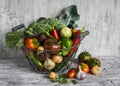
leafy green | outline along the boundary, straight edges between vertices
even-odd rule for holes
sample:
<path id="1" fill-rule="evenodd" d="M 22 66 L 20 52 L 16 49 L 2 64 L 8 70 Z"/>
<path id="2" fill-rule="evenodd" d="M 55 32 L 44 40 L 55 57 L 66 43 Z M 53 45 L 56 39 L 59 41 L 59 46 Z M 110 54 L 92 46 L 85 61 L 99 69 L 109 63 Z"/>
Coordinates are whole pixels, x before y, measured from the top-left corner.
<path id="1" fill-rule="evenodd" d="M 39 23 L 45 24 L 48 23 L 45 17 L 41 17 L 36 21 Z"/>
<path id="2" fill-rule="evenodd" d="M 63 28 L 67 26 L 64 24 L 59 24 L 55 27 L 57 31 L 59 31 Z"/>
<path id="3" fill-rule="evenodd" d="M 23 41 L 24 43 L 24 38 L 23 40 L 24 36 L 24 32 L 22 31 L 13 31 L 15 32 L 10 32 L 6 33 L 6 39 L 5 39 L 7 47 L 11 48 L 20 47 L 24 46 Z"/>
<path id="4" fill-rule="evenodd" d="M 58 83 L 57 82 L 61 84 L 66 84 L 68 82 L 66 78 L 66 75 L 64 74 L 59 74 L 53 81 L 54 83 Z"/>
<path id="5" fill-rule="evenodd" d="M 35 31 L 35 34 L 40 33 L 50 32 L 53 28 L 51 25 L 47 24 L 39 24 L 37 28 L 38 29 L 33 30 Z"/>
<path id="6" fill-rule="evenodd" d="M 61 21 L 56 18 L 48 18 L 47 20 L 50 26 L 51 25 L 53 27 L 57 27 L 59 25 L 65 26 Z"/>
<path id="7" fill-rule="evenodd" d="M 23 31 L 19 31 L 17 30 L 12 32 L 8 32 L 6 35 L 6 43 L 9 48 L 21 47 L 25 45 L 23 45 L 24 39 L 23 39 L 26 35 L 30 36 L 28 35 L 33 35 L 43 33 L 45 33 L 47 36 L 52 37 L 50 33 L 54 28 L 58 26 L 59 28 L 63 28 L 61 27 L 65 26 L 61 21 L 56 18 L 49 18 L 47 19 L 43 17 L 40 17 L 36 22 L 32 22 L 28 27 L 29 28 L 27 28 Z"/>
<path id="8" fill-rule="evenodd" d="M 23 43 L 24 39 L 23 39 L 26 35 L 30 36 L 28 35 L 33 35 L 43 33 L 45 33 L 50 36 L 50 32 L 55 28 L 59 31 L 60 29 L 66 26 L 73 27 L 77 27 L 77 24 L 75 23 L 78 19 L 79 21 L 80 16 L 77 12 L 77 9 L 75 5 L 72 5 L 70 6 L 65 9 L 64 10 L 58 18 L 50 18 L 46 19 L 45 17 L 40 17 L 36 22 L 32 22 L 28 27 L 29 28 L 24 29 L 26 30 L 22 32 L 23 31 L 19 31 L 9 32 L 6 34 L 6 43 L 8 47 L 12 48 L 17 47 L 22 47 L 23 45 Z"/>
<path id="9" fill-rule="evenodd" d="M 74 85 L 78 83 L 76 80 L 71 80 L 71 81 Z"/>
<path id="10" fill-rule="evenodd" d="M 50 33 L 50 31 L 51 31 L 58 26 L 59 29 L 60 28 L 64 26 L 65 26 L 61 21 L 56 18 L 49 18 L 47 19 L 43 17 L 40 18 L 36 21 L 38 22 L 35 22 L 31 23 L 27 29 L 25 31 L 26 34 L 31 35 L 43 33 Z M 62 26 L 59 27 L 60 24 Z"/>
<path id="11" fill-rule="evenodd" d="M 76 5 L 72 5 L 64 9 L 59 17 L 58 17 L 60 21 L 61 21 L 66 25 L 71 28 L 74 27 L 78 27 L 76 23 L 75 22 L 80 19 L 80 15 L 77 13 L 77 9 Z"/>

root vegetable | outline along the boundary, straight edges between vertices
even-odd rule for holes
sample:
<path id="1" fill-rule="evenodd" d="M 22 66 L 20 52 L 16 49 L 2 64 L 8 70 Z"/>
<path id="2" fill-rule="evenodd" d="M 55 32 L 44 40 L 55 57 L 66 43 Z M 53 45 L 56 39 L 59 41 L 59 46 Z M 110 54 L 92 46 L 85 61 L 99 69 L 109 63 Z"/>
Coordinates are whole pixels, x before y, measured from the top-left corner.
<path id="1" fill-rule="evenodd" d="M 79 70 L 76 74 L 76 78 L 81 80 L 86 78 L 86 73 L 81 70 L 81 66 L 79 66 Z"/>
<path id="2" fill-rule="evenodd" d="M 54 72 L 50 72 L 49 77 L 51 79 L 55 79 L 56 77 L 56 73 Z"/>
<path id="3" fill-rule="evenodd" d="M 53 55 L 52 60 L 54 63 L 61 63 L 63 59 L 63 57 L 59 55 Z"/>
<path id="4" fill-rule="evenodd" d="M 41 53 L 39 54 L 35 53 L 37 54 L 35 54 L 39 61 L 45 61 L 50 58 L 50 54 Z"/>
<path id="5" fill-rule="evenodd" d="M 37 49 L 37 53 L 39 54 L 44 52 L 44 47 L 43 46 L 39 46 Z"/>
<path id="6" fill-rule="evenodd" d="M 96 65 L 97 66 L 93 66 L 91 69 L 91 73 L 95 75 L 96 75 L 100 74 L 100 67 Z"/>
<path id="7" fill-rule="evenodd" d="M 41 43 L 42 43 L 47 39 L 46 35 L 42 33 L 41 35 L 40 33 L 40 36 L 38 38 L 40 42 Z"/>
<path id="8" fill-rule="evenodd" d="M 44 63 L 44 67 L 48 70 L 50 70 L 54 68 L 55 67 L 55 63 L 50 59 L 47 59 Z"/>

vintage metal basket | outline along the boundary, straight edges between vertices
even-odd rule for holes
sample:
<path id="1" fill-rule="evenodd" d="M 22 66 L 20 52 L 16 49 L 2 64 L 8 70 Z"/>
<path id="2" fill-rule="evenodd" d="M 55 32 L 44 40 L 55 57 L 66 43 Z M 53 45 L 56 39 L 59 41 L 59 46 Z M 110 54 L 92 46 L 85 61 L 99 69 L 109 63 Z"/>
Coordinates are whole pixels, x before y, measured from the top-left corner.
<path id="1" fill-rule="evenodd" d="M 56 64 L 55 68 L 51 70 L 48 70 L 44 67 L 40 67 L 37 65 L 36 64 L 30 57 L 28 53 L 29 51 L 30 50 L 25 47 L 22 48 L 25 56 L 32 67 L 36 72 L 43 73 L 49 73 L 50 71 L 54 71 L 58 73 L 59 73 L 63 72 L 71 66 L 72 62 L 72 61 L 74 58 L 79 47 L 81 42 L 84 38 L 85 36 L 89 34 L 89 33 L 90 32 L 86 31 L 82 33 L 76 38 L 80 39 L 80 41 L 77 45 L 73 46 L 71 48 L 63 49 L 62 49 L 59 51 L 70 50 L 69 53 L 70 54 L 63 57 L 63 62 L 62 60 L 63 63 Z M 44 50 L 43 55 L 44 53 L 44 56 L 48 57 L 47 56 L 49 52 L 58 52 L 58 51 Z M 24 27 L 25 28 L 23 24 L 18 26 L 14 28 L 13 29 L 13 30 L 17 30 Z M 71 52 L 72 49 L 74 49 L 74 52 Z M 39 62 L 44 63 L 42 61 Z M 47 59 L 49 58 L 45 58 Z M 57 71 L 56 69 L 57 67 Z"/>

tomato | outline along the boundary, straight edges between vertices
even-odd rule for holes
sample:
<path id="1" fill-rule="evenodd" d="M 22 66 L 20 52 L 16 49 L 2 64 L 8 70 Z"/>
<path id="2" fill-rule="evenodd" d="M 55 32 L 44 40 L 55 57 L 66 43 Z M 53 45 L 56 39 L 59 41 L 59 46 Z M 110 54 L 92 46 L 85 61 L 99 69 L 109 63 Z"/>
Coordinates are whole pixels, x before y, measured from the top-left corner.
<path id="1" fill-rule="evenodd" d="M 96 65 L 97 66 L 93 66 L 91 69 L 91 73 L 96 75 L 100 74 L 100 67 Z"/>
<path id="2" fill-rule="evenodd" d="M 25 42 L 25 46 L 30 49 L 34 50 L 36 48 L 40 45 L 39 41 L 35 38 L 27 38 Z"/>
<path id="3" fill-rule="evenodd" d="M 71 69 L 67 72 L 68 78 L 75 78 L 76 74 L 76 70 L 75 69 Z"/>
<path id="4" fill-rule="evenodd" d="M 84 63 L 80 63 L 81 69 L 83 72 L 88 73 L 89 73 L 89 69 L 90 70 L 88 65 Z"/>

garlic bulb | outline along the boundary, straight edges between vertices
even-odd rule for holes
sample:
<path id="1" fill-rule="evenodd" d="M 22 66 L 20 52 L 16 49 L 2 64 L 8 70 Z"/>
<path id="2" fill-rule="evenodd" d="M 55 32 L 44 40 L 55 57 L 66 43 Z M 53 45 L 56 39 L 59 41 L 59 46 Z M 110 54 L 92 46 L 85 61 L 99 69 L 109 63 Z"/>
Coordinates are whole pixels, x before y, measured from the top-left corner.
<path id="1" fill-rule="evenodd" d="M 79 70 L 76 74 L 76 78 L 79 79 L 85 79 L 86 77 L 86 73 L 81 70 L 81 66 L 79 66 Z"/>

